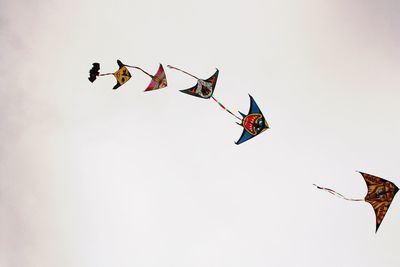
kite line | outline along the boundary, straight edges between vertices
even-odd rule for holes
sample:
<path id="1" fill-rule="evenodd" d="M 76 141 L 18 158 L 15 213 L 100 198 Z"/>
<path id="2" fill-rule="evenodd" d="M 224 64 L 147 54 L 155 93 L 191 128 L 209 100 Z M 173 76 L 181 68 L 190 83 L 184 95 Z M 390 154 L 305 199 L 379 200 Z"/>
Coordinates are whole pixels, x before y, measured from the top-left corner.
<path id="1" fill-rule="evenodd" d="M 97 75 L 97 76 L 101 76 L 114 75 L 114 73 L 105 73 L 101 74 Z"/>
<path id="2" fill-rule="evenodd" d="M 213 96 L 210 97 L 224 110 L 239 120 L 241 121 L 243 120 L 228 109 L 220 102 Z"/>
<path id="3" fill-rule="evenodd" d="M 144 73 L 152 78 L 154 78 L 154 76 L 153 76 L 141 68 L 136 66 L 125 65 L 126 67 L 133 68 L 140 70 Z"/>
<path id="4" fill-rule="evenodd" d="M 174 69 L 182 72 L 198 80 L 200 80 L 199 78 L 185 71 L 170 65 L 167 65 L 168 68 Z"/>

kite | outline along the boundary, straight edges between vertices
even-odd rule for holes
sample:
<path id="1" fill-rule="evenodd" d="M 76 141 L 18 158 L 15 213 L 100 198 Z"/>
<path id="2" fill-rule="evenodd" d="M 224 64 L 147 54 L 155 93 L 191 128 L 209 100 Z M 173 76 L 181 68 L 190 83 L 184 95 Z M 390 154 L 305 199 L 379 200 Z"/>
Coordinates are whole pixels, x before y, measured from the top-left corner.
<path id="1" fill-rule="evenodd" d="M 100 64 L 98 63 L 94 63 L 92 64 L 93 66 L 91 70 L 90 68 L 89 75 L 89 81 L 93 83 L 96 80 L 97 76 L 100 76 L 99 69 L 100 71 Z"/>
<path id="2" fill-rule="evenodd" d="M 99 72 L 100 68 L 100 63 L 92 63 L 93 67 L 89 72 L 89 81 L 93 83 L 96 80 L 97 76 L 101 76 L 112 75 L 116 78 L 117 84 L 113 88 L 114 90 L 118 88 L 127 82 L 132 76 L 128 69 L 129 68 L 134 68 L 140 70 L 151 78 L 150 84 L 148 86 L 144 91 L 151 91 L 167 87 L 167 81 L 165 72 L 161 63 L 157 72 L 154 76 L 150 74 L 141 68 L 136 66 L 132 66 L 124 64 L 119 60 L 117 60 L 117 65 L 118 63 L 119 68 L 116 72 L 112 73 L 106 73 L 102 74 Z"/>
<path id="3" fill-rule="evenodd" d="M 363 176 L 368 188 L 367 194 L 364 199 L 356 199 L 348 198 L 335 191 L 331 189 L 318 186 L 314 184 L 318 189 L 326 191 L 336 196 L 349 201 L 364 201 L 369 203 L 373 207 L 376 217 L 376 232 L 377 232 L 395 196 L 399 189 L 395 184 L 382 178 L 362 172 L 358 172 Z"/>
<path id="4" fill-rule="evenodd" d="M 99 63 L 95 63 L 91 64 L 93 65 L 92 69 L 90 69 L 89 74 L 89 81 L 93 83 L 99 75 L 100 76 L 114 75 L 117 81 L 116 85 L 113 88 L 114 90 L 118 88 L 122 85 L 126 83 L 132 76 L 126 66 L 119 60 L 117 60 L 117 65 L 118 63 L 119 68 L 116 72 L 112 73 L 104 73 L 102 74 L 98 71 L 100 71 L 100 65 Z"/>
<path id="5" fill-rule="evenodd" d="M 197 77 L 185 71 L 175 67 L 168 65 L 169 68 L 177 70 L 182 72 L 196 79 L 197 79 L 197 84 L 189 89 L 179 90 L 182 92 L 194 96 L 201 98 L 206 99 L 212 98 L 220 107 L 240 121 L 242 122 L 237 124 L 243 127 L 243 131 L 241 136 L 237 142 L 234 142 L 238 145 L 252 138 L 265 131 L 269 126 L 265 118 L 257 104 L 252 96 L 250 94 L 250 108 L 248 114 L 246 115 L 240 112 L 239 112 L 242 118 L 236 115 L 228 109 L 220 102 L 213 96 L 218 77 L 219 71 L 217 68 L 216 71 L 212 76 L 205 80 L 197 78 Z"/>
<path id="6" fill-rule="evenodd" d="M 152 80 L 151 81 L 147 88 L 146 87 L 145 92 L 150 91 L 151 91 L 167 87 L 167 81 L 165 72 L 163 67 L 161 63 L 157 72 L 154 76 L 153 76 L 146 72 L 140 68 L 136 67 L 137 68 L 141 70 L 149 76 L 150 76 Z"/>
<path id="7" fill-rule="evenodd" d="M 216 69 L 216 72 L 209 78 L 205 80 L 197 78 L 197 77 L 187 72 L 175 67 L 169 65 L 166 67 L 180 71 L 196 79 L 197 79 L 197 84 L 194 86 L 188 89 L 180 90 L 183 94 L 184 93 L 201 98 L 208 99 L 213 97 L 213 95 L 218 77 L 219 71 L 220 70 Z"/>
<path id="8" fill-rule="evenodd" d="M 243 128 L 243 130 L 242 134 L 236 144 L 240 144 L 258 135 L 263 132 L 269 128 L 269 126 L 265 118 L 257 104 L 254 99 L 251 95 L 249 95 L 250 99 L 250 108 L 248 114 L 246 115 L 240 112 L 239 112 L 242 116 L 243 118 L 240 124 Z"/>

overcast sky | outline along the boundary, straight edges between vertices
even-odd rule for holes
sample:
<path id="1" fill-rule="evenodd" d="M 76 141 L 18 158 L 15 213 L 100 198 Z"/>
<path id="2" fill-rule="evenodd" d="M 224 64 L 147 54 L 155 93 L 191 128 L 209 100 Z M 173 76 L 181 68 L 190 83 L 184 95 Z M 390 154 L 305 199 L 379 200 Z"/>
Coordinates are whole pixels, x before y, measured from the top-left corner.
<path id="1" fill-rule="evenodd" d="M 376 235 L 374 209 L 366 202 L 347 202 L 315 189 L 313 183 L 333 188 L 349 197 L 364 198 L 367 188 L 358 170 L 383 177 L 399 185 L 400 116 L 400 2 L 396 0 L 223 1 L 209 0 L 198 1 L 158 0 L 135 1 L 43 0 L 8 1 L 0 0 L 0 138 L 0 267 L 100 267 L 119 266 L 162 267 L 366 266 L 400 266 L 400 199 L 396 197 Z M 159 63 L 177 66 L 206 79 L 218 68 L 220 72 L 214 96 L 233 111 L 248 112 L 250 94 L 254 97 L 272 127 L 269 131 L 239 146 L 235 145 L 242 131 L 234 118 L 220 109 L 214 102 L 185 95 L 177 91 L 193 86 L 197 81 L 181 73 L 166 68 L 169 85 L 165 90 L 143 93 L 150 79 L 138 71 L 132 71 L 133 78 L 114 92 L 115 79 L 111 76 L 100 78 L 92 84 L 86 79 L 92 62 L 100 62 L 102 72 L 115 72 L 117 58 L 127 64 L 140 66 L 152 73 L 156 72 Z"/>

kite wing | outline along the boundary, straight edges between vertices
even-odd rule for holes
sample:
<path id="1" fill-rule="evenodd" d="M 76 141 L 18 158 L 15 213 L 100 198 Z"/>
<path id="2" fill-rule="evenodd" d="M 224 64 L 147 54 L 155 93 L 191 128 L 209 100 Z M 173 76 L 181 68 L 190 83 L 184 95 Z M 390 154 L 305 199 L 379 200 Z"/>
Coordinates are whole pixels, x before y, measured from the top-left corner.
<path id="1" fill-rule="evenodd" d="M 217 82 L 219 72 L 218 68 L 215 73 L 212 76 L 205 80 L 200 79 L 198 80 L 196 85 L 188 89 L 182 90 L 180 92 L 185 93 L 194 96 L 206 99 L 211 98 L 214 92 L 215 87 Z"/>
<path id="2" fill-rule="evenodd" d="M 240 125 L 243 126 L 243 130 L 242 134 L 239 139 L 236 143 L 238 145 L 254 137 L 263 132 L 267 129 L 269 128 L 269 126 L 266 120 L 257 104 L 254 99 L 251 95 L 249 95 L 250 99 L 250 108 L 247 116 L 242 113 L 240 113 L 243 117 L 242 121 Z"/>
<path id="3" fill-rule="evenodd" d="M 151 91 L 163 88 L 167 86 L 167 81 L 165 72 L 163 67 L 161 63 L 156 74 L 153 76 L 151 81 L 149 85 L 146 89 L 145 92 L 147 91 Z"/>
<path id="4" fill-rule="evenodd" d="M 366 183 L 368 188 L 368 192 L 365 198 L 365 201 L 371 204 L 375 212 L 376 218 L 376 233 L 379 227 L 385 216 L 395 196 L 399 189 L 395 184 L 382 178 L 371 175 L 366 173 L 360 172 L 364 179 Z"/>
<path id="5" fill-rule="evenodd" d="M 116 77 L 117 83 L 113 88 L 114 90 L 118 88 L 122 85 L 124 84 L 132 77 L 129 71 L 123 63 L 119 60 L 117 60 L 117 64 L 119 65 L 119 68 L 114 74 L 115 79 Z"/>
<path id="6" fill-rule="evenodd" d="M 100 64 L 98 63 L 92 63 L 93 67 L 90 69 L 89 74 L 89 78 L 88 76 L 89 81 L 93 83 L 96 79 L 98 75 L 99 77 Z"/>

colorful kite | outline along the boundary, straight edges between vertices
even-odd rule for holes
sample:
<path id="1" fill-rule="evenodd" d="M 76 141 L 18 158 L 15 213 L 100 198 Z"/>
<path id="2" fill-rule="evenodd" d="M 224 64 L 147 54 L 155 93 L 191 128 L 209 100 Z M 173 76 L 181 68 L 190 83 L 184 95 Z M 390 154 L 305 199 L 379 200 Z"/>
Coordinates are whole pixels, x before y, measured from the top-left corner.
<path id="1" fill-rule="evenodd" d="M 160 64 L 157 73 L 153 76 L 138 67 L 135 67 L 141 70 L 149 76 L 150 76 L 152 80 L 151 81 L 147 88 L 146 87 L 145 91 L 151 91 L 159 89 L 164 88 L 167 86 L 167 81 L 165 72 L 163 68 L 162 64 Z"/>
<path id="2" fill-rule="evenodd" d="M 220 102 L 213 96 L 219 72 L 218 69 L 216 71 L 211 77 L 205 80 L 199 78 L 185 71 L 175 67 L 168 65 L 169 68 L 177 70 L 182 72 L 196 79 L 197 79 L 197 84 L 189 89 L 181 90 L 181 92 L 194 96 L 201 98 L 206 99 L 212 98 L 220 107 L 239 120 L 242 123 L 237 123 L 244 128 L 241 136 L 237 142 L 234 143 L 240 144 L 252 138 L 265 131 L 269 126 L 264 117 L 260 109 L 251 95 L 250 95 L 250 109 L 248 114 L 246 115 L 240 112 L 243 118 L 241 118 L 236 115 L 228 109 Z"/>
<path id="3" fill-rule="evenodd" d="M 165 72 L 161 63 L 157 72 L 154 76 L 145 71 L 141 68 L 136 66 L 132 66 L 124 64 L 119 60 L 117 60 L 117 65 L 118 63 L 119 69 L 114 73 L 107 73 L 101 74 L 99 73 L 100 67 L 100 63 L 93 63 L 93 67 L 89 72 L 89 81 L 93 83 L 96 80 L 97 76 L 101 76 L 112 75 L 117 79 L 117 84 L 112 89 L 116 89 L 127 82 L 132 76 L 127 68 L 134 68 L 140 70 L 151 78 L 151 82 L 145 90 L 146 91 L 151 91 L 167 87 L 167 81 Z"/>
<path id="4" fill-rule="evenodd" d="M 364 199 L 355 199 L 347 198 L 342 195 L 331 189 L 322 187 L 315 185 L 318 189 L 326 191 L 336 196 L 346 200 L 353 201 L 363 201 L 367 202 L 371 204 L 374 210 L 376 217 L 376 232 L 377 232 L 395 196 L 399 189 L 395 184 L 382 178 L 377 177 L 366 173 L 360 172 L 364 179 L 366 183 L 368 188 L 368 192 Z"/>
<path id="5" fill-rule="evenodd" d="M 112 73 L 104 73 L 102 74 L 99 72 L 100 68 L 100 64 L 98 63 L 92 63 L 93 67 L 92 68 L 89 72 L 89 81 L 93 83 L 96 80 L 97 76 L 101 76 L 114 75 L 117 81 L 117 83 L 113 88 L 113 89 L 117 89 L 118 88 L 125 83 L 132 77 L 129 71 L 123 63 L 119 60 L 117 60 L 117 64 L 119 65 L 119 69 L 116 72 Z"/>
<path id="6" fill-rule="evenodd" d="M 250 99 L 250 108 L 248 114 L 246 115 L 240 112 L 239 112 L 242 116 L 243 117 L 242 122 L 238 125 L 240 125 L 244 128 L 241 136 L 237 142 L 236 143 L 236 144 L 240 144 L 258 135 L 263 132 L 269 128 L 269 126 L 265 118 L 257 104 L 254 99 L 251 95 L 249 95 Z"/>
<path id="7" fill-rule="evenodd" d="M 166 67 L 180 71 L 196 79 L 197 79 L 197 84 L 194 86 L 188 89 L 180 90 L 181 92 L 194 96 L 206 99 L 213 97 L 213 95 L 218 77 L 219 71 L 220 70 L 216 69 L 216 72 L 209 78 L 205 80 L 197 78 L 197 77 L 187 72 L 175 67 L 169 65 Z"/>

